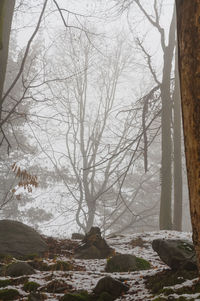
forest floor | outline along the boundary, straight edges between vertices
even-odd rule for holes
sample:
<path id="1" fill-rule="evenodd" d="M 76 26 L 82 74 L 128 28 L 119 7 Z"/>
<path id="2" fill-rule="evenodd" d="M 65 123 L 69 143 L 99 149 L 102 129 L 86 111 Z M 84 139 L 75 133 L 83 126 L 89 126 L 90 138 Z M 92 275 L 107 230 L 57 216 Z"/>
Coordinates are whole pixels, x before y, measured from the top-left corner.
<path id="1" fill-rule="evenodd" d="M 35 266 L 48 266 L 50 270 L 37 271 L 36 274 L 29 276 L 19 278 L 15 285 L 10 285 L 5 288 L 17 289 L 21 296 L 16 300 L 28 300 L 29 293 L 24 287 L 24 282 L 26 281 L 38 283 L 37 291 L 42 292 L 46 301 L 59 300 L 65 293 L 80 290 L 87 290 L 90 294 L 96 285 L 99 279 L 105 276 L 109 275 L 127 284 L 130 288 L 128 292 L 116 300 L 137 301 L 160 300 L 200 300 L 200 293 L 193 293 L 191 288 L 189 293 L 180 295 L 174 294 L 167 297 L 161 294 L 160 297 L 154 296 L 145 284 L 145 277 L 150 276 L 169 271 L 169 268 L 161 261 L 156 252 L 153 251 L 151 244 L 154 239 L 161 238 L 175 239 L 178 238 L 191 240 L 191 234 L 172 231 L 160 231 L 156 232 L 148 232 L 129 235 L 121 235 L 105 239 L 109 246 L 115 249 L 116 253 L 131 254 L 149 261 L 151 265 L 151 269 L 142 271 L 121 273 L 114 273 L 110 274 L 105 272 L 106 259 L 99 260 L 79 260 L 74 258 L 73 254 L 73 250 L 81 241 L 67 239 L 45 238 L 50 248 L 50 252 L 46 255 L 45 259 L 35 259 Z M 60 261 L 69 262 L 73 270 L 54 270 L 55 263 Z M 191 286 L 195 284 L 196 278 L 182 283 L 178 287 L 183 287 L 184 285 Z M 12 277 L 0 277 L 0 281 L 9 279 Z M 156 281 L 160 282 L 159 277 Z"/>

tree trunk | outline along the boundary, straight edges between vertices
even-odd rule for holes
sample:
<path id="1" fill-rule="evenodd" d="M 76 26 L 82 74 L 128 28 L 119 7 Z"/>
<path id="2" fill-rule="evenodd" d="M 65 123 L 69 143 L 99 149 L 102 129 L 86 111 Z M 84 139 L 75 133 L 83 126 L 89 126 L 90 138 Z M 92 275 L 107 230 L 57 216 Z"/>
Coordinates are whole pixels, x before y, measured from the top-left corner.
<path id="1" fill-rule="evenodd" d="M 87 202 L 88 209 L 87 220 L 86 229 L 86 233 L 90 231 L 91 227 L 94 225 L 94 221 L 96 209 L 96 203 L 93 201 L 89 202 Z"/>
<path id="2" fill-rule="evenodd" d="M 176 0 L 177 10 L 178 39 L 179 43 L 179 61 L 180 81 L 182 101 L 183 122 L 185 145 L 186 163 L 187 169 L 191 217 L 193 232 L 193 240 L 196 251 L 198 267 L 200 273 L 200 0 L 195 0 L 191 1 L 187 0 Z"/>
<path id="3" fill-rule="evenodd" d="M 15 4 L 15 0 L 3 1 L 1 0 L 0 7 L 0 115 L 1 117 L 2 101 L 2 97 L 5 78 L 6 73 L 7 61 L 8 57 L 9 43 L 11 27 L 14 10 Z"/>
<path id="4" fill-rule="evenodd" d="M 174 206 L 173 225 L 173 229 L 179 231 L 183 230 L 182 229 L 182 163 L 181 140 L 181 107 L 180 86 L 179 82 L 178 61 L 178 47 L 176 47 L 175 66 L 175 75 L 174 100 L 174 137 L 173 135 L 174 141 Z"/>
<path id="5" fill-rule="evenodd" d="M 169 44 L 163 49 L 164 53 L 164 58 L 163 77 L 161 87 L 162 114 L 161 117 L 162 139 L 162 143 L 161 150 L 162 154 L 161 165 L 161 190 L 160 213 L 160 230 L 166 229 L 168 230 L 172 229 L 172 213 L 171 215 L 172 207 L 172 170 L 172 152 L 171 129 L 172 107 L 171 93 L 170 90 L 172 65 L 175 41 L 175 12 L 174 12 L 171 23 L 170 27 L 169 36 Z"/>

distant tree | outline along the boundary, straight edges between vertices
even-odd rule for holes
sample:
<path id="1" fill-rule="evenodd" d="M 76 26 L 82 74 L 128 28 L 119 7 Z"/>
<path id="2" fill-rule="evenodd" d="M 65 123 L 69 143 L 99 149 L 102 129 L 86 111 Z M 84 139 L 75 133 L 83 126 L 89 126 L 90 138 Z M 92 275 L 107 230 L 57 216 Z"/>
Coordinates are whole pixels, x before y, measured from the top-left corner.
<path id="1" fill-rule="evenodd" d="M 191 1 L 185 0 L 176 0 L 177 12 L 177 27 L 179 46 L 179 65 L 181 89 L 184 133 L 186 161 L 188 180 L 190 204 L 190 209 L 193 233 L 193 240 L 196 252 L 199 274 L 200 272 L 200 22 L 199 18 L 200 14 L 200 0 L 195 0 Z"/>
<path id="2" fill-rule="evenodd" d="M 119 0 L 117 2 L 119 3 L 122 10 L 126 10 L 135 5 L 145 17 L 151 26 L 152 25 L 159 35 L 161 50 L 163 54 L 163 63 L 162 76 L 160 77 L 154 66 L 151 53 L 146 48 L 144 42 L 138 39 L 139 43 L 138 44 L 142 52 L 146 58 L 150 73 L 157 86 L 160 91 L 160 97 L 162 106 L 161 111 L 161 166 L 160 175 L 161 187 L 159 223 L 160 229 L 172 229 L 174 226 L 177 230 L 181 230 L 181 222 L 177 227 L 176 219 L 177 221 L 177 209 L 181 214 L 182 210 L 182 193 L 181 172 L 182 166 L 179 158 L 181 158 L 180 149 L 181 151 L 180 145 L 181 141 L 177 135 L 179 135 L 181 119 L 177 110 L 179 109 L 178 104 L 177 80 L 175 85 L 176 91 L 173 96 L 172 81 L 173 71 L 174 53 L 176 42 L 175 38 L 176 22 L 175 5 L 174 7 L 172 17 L 169 28 L 168 37 L 167 32 L 162 25 L 161 14 L 164 1 L 151 0 L 149 7 L 145 6 L 145 2 L 138 0 L 129 1 Z M 172 139 L 174 133 L 174 149 L 175 153 L 174 158 L 174 164 L 177 168 L 174 168 L 174 189 L 174 203 L 175 213 L 173 219 L 172 200 L 172 187 L 173 171 L 172 167 L 173 155 L 173 148 Z M 145 167 L 147 164 L 148 148 L 144 146 L 145 162 Z M 174 132 L 172 132 L 172 120 L 174 120 Z M 144 142 L 148 140 L 147 134 L 144 137 Z M 173 107 L 173 100 L 176 105 Z"/>
<path id="3" fill-rule="evenodd" d="M 175 76 L 173 96 L 174 117 L 173 120 L 173 138 L 174 154 L 173 163 L 174 169 L 173 167 L 174 173 L 173 171 L 174 177 L 174 200 L 173 221 L 173 229 L 178 231 L 182 231 L 182 226 L 183 204 L 183 177 L 182 172 L 183 168 L 182 159 L 182 124 L 181 107 L 180 86 L 179 82 L 178 59 L 178 45 L 176 46 L 175 63 Z"/>

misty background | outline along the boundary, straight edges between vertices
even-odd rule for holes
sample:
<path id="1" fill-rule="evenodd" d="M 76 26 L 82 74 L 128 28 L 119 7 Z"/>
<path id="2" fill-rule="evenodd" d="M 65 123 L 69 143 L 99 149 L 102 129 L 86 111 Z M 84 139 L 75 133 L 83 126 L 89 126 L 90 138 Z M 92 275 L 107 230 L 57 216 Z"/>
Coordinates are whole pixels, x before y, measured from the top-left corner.
<path id="1" fill-rule="evenodd" d="M 191 231 L 181 118 L 179 84 L 177 64 L 175 5 L 174 1 L 154 0 L 116 0 L 112 1 L 94 0 L 74 1 L 48 0 L 39 27 L 37 25 L 46 1 L 38 0 L 17 0 L 13 17 L 6 77 L 4 88 L 5 100 L 1 108 L 1 119 L 5 120 L 1 126 L 0 140 L 1 154 L 0 209 L 1 219 L 15 219 L 33 226 L 43 233 L 55 236 L 67 236 L 74 232 L 87 232 L 93 225 L 99 226 L 103 234 L 143 232 L 162 229 L 184 231 Z M 24 61 L 23 71 L 14 87 L 10 89 Z M 30 50 L 26 51 L 30 43 Z"/>

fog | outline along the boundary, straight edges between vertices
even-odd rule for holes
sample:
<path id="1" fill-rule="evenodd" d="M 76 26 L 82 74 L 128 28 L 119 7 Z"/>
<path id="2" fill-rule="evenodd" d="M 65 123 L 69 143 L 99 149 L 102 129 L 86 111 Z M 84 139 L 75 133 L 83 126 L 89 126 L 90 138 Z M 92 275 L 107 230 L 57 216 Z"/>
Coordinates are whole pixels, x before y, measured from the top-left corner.
<path id="1" fill-rule="evenodd" d="M 17 0 L 15 6 L 10 34 L 9 50 L 5 80 L 0 79 L 3 85 L 1 108 L 1 172 L 0 207 L 1 219 L 12 219 L 21 221 L 34 227 L 44 234 L 66 237 L 74 232 L 87 233 L 93 225 L 100 227 L 103 235 L 161 230 L 191 231 L 183 140 L 176 56 L 176 23 L 173 17 L 174 1 L 154 0 L 131 1 L 127 0 L 104 1 L 100 0 L 68 1 L 60 0 L 38 1 Z"/>

